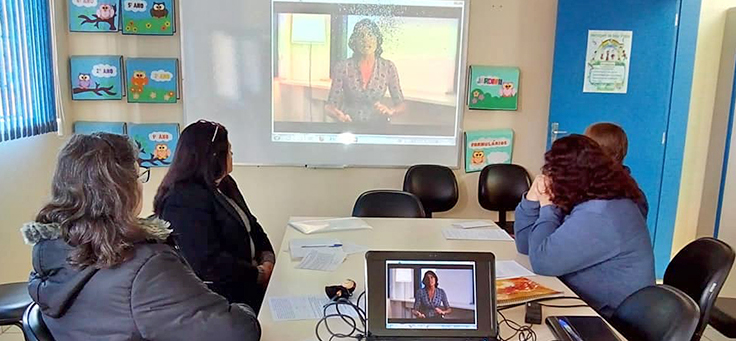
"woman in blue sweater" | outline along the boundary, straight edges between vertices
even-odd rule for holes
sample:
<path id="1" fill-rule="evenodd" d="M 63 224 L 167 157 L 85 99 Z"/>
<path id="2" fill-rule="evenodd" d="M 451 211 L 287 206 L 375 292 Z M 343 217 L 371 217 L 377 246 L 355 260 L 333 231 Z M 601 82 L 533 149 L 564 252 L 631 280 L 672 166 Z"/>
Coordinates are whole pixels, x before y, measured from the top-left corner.
<path id="1" fill-rule="evenodd" d="M 620 164 L 613 161 L 594 140 L 581 135 L 572 135 L 556 141 L 545 155 L 545 163 L 541 175 L 536 178 L 530 190 L 516 209 L 515 224 L 516 245 L 519 252 L 528 255 L 534 272 L 541 275 L 558 276 L 573 290 L 591 306 L 604 316 L 608 318 L 624 299 L 641 288 L 655 284 L 653 251 L 645 220 L 639 210 L 638 205 L 644 198 L 636 183 Z"/>

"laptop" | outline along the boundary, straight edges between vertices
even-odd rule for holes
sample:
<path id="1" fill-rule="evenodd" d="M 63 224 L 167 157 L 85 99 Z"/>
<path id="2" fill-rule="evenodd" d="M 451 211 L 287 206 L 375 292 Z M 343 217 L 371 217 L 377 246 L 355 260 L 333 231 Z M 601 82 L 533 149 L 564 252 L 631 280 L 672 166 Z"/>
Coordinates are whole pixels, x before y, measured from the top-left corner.
<path id="1" fill-rule="evenodd" d="M 496 340 L 498 333 L 495 287 L 495 256 L 491 253 L 463 252 L 427 252 L 371 251 L 366 253 L 367 339 L 379 341 L 387 340 L 408 341 L 414 340 L 455 341 L 487 341 Z"/>

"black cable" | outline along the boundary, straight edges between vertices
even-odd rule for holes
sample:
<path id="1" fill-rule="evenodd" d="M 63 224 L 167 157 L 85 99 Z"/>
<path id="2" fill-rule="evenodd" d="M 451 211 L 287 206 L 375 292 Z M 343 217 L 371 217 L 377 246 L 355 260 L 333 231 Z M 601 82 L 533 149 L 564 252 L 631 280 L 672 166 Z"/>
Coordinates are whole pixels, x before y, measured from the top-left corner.
<path id="1" fill-rule="evenodd" d="M 533 330 L 531 325 L 525 326 L 513 321 L 506 318 L 500 310 L 498 312 L 502 319 L 498 323 L 499 334 L 500 334 L 500 328 L 501 324 L 505 324 L 515 333 L 507 338 L 503 338 L 499 335 L 499 341 L 509 341 L 517 337 L 519 341 L 536 341 L 536 334 Z"/>
<path id="2" fill-rule="evenodd" d="M 517 307 L 526 305 L 527 303 L 534 302 L 540 302 L 556 300 L 578 300 L 582 301 L 582 299 L 578 297 L 566 296 L 563 296 L 559 297 L 553 297 L 541 298 L 520 303 L 509 305 L 504 306 L 497 309 L 499 311 L 510 309 Z"/>
<path id="3" fill-rule="evenodd" d="M 589 306 L 584 304 L 576 305 L 552 305 L 540 303 L 539 305 L 543 307 L 556 308 L 580 308 L 589 307 Z"/>
<path id="4" fill-rule="evenodd" d="M 336 339 L 350 339 L 358 341 L 365 339 L 367 331 L 367 321 L 365 309 L 360 306 L 361 301 L 365 296 L 365 292 L 361 292 L 355 304 L 346 298 L 340 298 L 323 306 L 323 316 L 318 322 L 315 327 L 315 335 L 319 341 L 332 341 Z M 343 323 L 349 327 L 350 331 L 346 333 L 337 333 L 333 331 L 329 323 L 329 319 L 339 319 Z M 329 335 L 327 340 L 322 339 L 319 332 L 323 324 Z M 351 309 L 356 313 L 357 318 L 347 314 L 347 312 L 341 311 L 340 306 L 347 306 L 349 311 Z M 334 313 L 328 313 L 328 309 L 332 307 L 336 308 Z"/>

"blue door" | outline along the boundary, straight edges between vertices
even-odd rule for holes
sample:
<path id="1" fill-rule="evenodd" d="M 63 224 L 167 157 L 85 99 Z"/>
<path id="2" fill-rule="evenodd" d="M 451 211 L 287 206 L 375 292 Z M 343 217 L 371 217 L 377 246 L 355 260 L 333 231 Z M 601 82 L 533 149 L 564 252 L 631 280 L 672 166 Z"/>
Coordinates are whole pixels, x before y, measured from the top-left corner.
<path id="1" fill-rule="evenodd" d="M 555 133 L 562 137 L 566 133 L 582 133 L 589 124 L 602 121 L 617 123 L 625 129 L 629 138 L 629 153 L 625 162 L 647 197 L 649 204 L 648 229 L 656 245 L 657 221 L 665 158 L 665 141 L 670 113 L 678 29 L 676 22 L 681 0 L 607 0 L 595 1 L 559 0 L 550 110 L 549 141 L 553 140 Z M 586 63 L 586 50 L 589 30 L 610 30 L 633 31 L 632 49 L 629 54 L 630 64 L 627 94 L 584 93 L 583 88 Z M 663 257 L 665 266 L 670 257 L 669 252 L 657 252 L 659 273 Z"/>

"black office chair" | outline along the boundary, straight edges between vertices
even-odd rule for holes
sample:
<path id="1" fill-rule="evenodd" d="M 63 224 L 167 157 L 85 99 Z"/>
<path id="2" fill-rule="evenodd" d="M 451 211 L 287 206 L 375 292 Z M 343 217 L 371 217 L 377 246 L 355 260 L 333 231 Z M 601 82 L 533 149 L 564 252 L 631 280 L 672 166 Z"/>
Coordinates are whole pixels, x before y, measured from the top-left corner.
<path id="1" fill-rule="evenodd" d="M 418 197 L 424 207 L 427 218 L 431 218 L 434 212 L 444 212 L 452 209 L 458 201 L 458 184 L 455 176 L 451 169 L 447 167 L 438 165 L 414 165 L 409 168 L 405 175 L 403 185 L 403 190 L 413 194 Z"/>
<path id="2" fill-rule="evenodd" d="M 675 287 L 687 294 L 700 306 L 700 318 L 696 331 L 690 339 L 694 341 L 700 340 L 703 332 L 708 323 L 712 308 L 733 265 L 735 256 L 732 248 L 727 244 L 719 240 L 705 237 L 691 242 L 676 255 L 669 264 L 665 272 L 663 283 Z"/>
<path id="3" fill-rule="evenodd" d="M 709 324 L 715 329 L 725 336 L 732 339 L 736 339 L 736 298 L 722 298 L 717 299 L 713 307 L 710 315 Z"/>
<path id="4" fill-rule="evenodd" d="M 421 202 L 417 197 L 410 193 L 401 191 L 391 190 L 372 190 L 363 193 L 359 196 L 355 203 L 352 215 L 355 217 L 412 218 L 425 218 L 425 212 Z"/>
<path id="5" fill-rule="evenodd" d="M 697 305 L 691 298 L 681 291 L 673 287 L 664 285 L 646 287 L 634 293 L 623 301 L 609 320 L 612 326 L 628 340 L 645 341 L 685 341 L 691 338 L 697 326 L 699 318 L 699 309 Z"/>
<path id="6" fill-rule="evenodd" d="M 25 311 L 23 315 L 23 323 L 22 325 L 24 334 L 27 341 L 54 341 L 54 339 L 43 320 L 41 311 L 37 304 L 33 302 Z"/>
<path id="7" fill-rule="evenodd" d="M 524 193 L 528 191 L 531 185 L 532 180 L 528 172 L 522 166 L 511 164 L 494 164 L 484 167 L 480 174 L 478 186 L 478 200 L 480 204 L 484 209 L 499 212 L 499 218 L 498 225 L 508 232 L 513 234 L 513 221 L 507 222 L 506 217 L 506 211 L 514 211 L 521 200 Z"/>
<path id="8" fill-rule="evenodd" d="M 28 292 L 28 284 L 24 282 L 22 283 L 16 283 L 0 284 L 0 326 L 16 326 L 22 329 L 22 323 L 23 313 L 28 306 L 33 302 Z"/>

